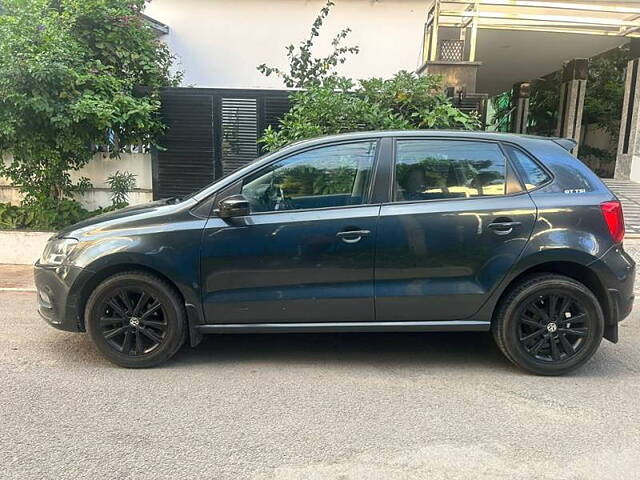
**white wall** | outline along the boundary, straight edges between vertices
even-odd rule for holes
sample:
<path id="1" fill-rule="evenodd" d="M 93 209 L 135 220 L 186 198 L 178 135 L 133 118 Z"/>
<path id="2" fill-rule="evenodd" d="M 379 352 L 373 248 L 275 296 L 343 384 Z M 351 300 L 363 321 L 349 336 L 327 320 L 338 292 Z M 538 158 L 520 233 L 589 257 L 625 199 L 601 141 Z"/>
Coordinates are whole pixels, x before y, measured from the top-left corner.
<path id="1" fill-rule="evenodd" d="M 287 67 L 284 47 L 305 39 L 313 21 L 325 0 L 152 0 L 145 13 L 169 26 L 171 32 L 164 37 L 173 52 L 179 56 L 185 75 L 184 84 L 202 87 L 268 87 L 279 88 L 283 86 L 277 78 L 264 76 L 255 69 L 261 63 L 282 67 Z M 337 0 L 321 33 L 318 53 L 327 53 L 329 42 L 341 28 L 350 27 L 352 31 L 345 44 L 360 46 L 360 53 L 347 61 L 339 72 L 357 79 L 374 76 L 389 77 L 400 69 L 414 70 L 418 67 L 423 26 L 429 1 L 420 0 Z"/>
<path id="2" fill-rule="evenodd" d="M 37 232 L 15 231 L 0 231 L 0 244 L 3 248 L 0 248 L 0 264 L 29 264 L 33 265 L 42 253 L 47 241 L 53 234 L 53 232 Z"/>
<path id="3" fill-rule="evenodd" d="M 111 158 L 98 154 L 86 165 L 80 170 L 71 172 L 72 181 L 76 181 L 81 177 L 86 177 L 90 179 L 94 188 L 78 199 L 85 208 L 93 210 L 101 206 L 107 206 L 111 204 L 111 192 L 106 179 L 116 171 L 132 173 L 136 175 L 136 189 L 129 193 L 129 201 L 131 205 L 152 201 L 152 179 L 151 158 L 149 154 L 124 153 L 118 158 Z M 8 179 L 0 176 L 0 203 L 19 204 L 21 197 L 16 188 L 12 187 Z M 7 157 L 4 161 L 10 161 Z"/>

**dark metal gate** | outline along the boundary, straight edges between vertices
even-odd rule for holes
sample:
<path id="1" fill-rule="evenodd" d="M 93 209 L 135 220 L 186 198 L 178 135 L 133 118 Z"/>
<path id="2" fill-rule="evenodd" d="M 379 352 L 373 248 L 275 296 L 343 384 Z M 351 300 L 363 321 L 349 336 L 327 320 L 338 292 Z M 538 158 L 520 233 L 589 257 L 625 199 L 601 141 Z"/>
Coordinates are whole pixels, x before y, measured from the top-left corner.
<path id="1" fill-rule="evenodd" d="M 167 129 L 160 143 L 161 147 L 153 151 L 153 194 L 155 199 L 184 195 L 200 188 L 250 162 L 262 153 L 257 141 L 268 126 L 277 127 L 279 118 L 290 109 L 289 91 L 277 90 L 213 89 L 201 88 L 169 88 L 162 91 L 162 106 L 161 113 Z"/>

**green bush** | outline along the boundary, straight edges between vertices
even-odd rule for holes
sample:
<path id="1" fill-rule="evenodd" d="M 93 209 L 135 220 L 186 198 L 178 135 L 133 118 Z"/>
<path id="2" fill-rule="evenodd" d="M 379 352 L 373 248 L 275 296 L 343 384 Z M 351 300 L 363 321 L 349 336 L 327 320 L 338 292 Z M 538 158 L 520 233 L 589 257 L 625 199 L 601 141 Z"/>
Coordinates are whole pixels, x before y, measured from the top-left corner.
<path id="1" fill-rule="evenodd" d="M 128 195 L 136 186 L 136 175 L 130 172 L 120 172 L 119 170 L 107 178 L 107 182 L 111 190 L 111 194 L 112 206 L 116 207 L 127 203 Z"/>
<path id="2" fill-rule="evenodd" d="M 278 129 L 268 128 L 260 141 L 268 151 L 274 151 L 294 141 L 325 135 L 366 130 L 414 129 L 438 128 L 453 129 L 477 129 L 481 124 L 476 116 L 465 114 L 452 105 L 442 91 L 439 76 L 420 76 L 402 70 L 391 79 L 374 78 L 360 81 L 356 84 L 345 78 L 329 79 L 320 84 L 311 85 L 305 90 L 291 94 L 292 108 L 281 120 Z"/>
<path id="3" fill-rule="evenodd" d="M 291 94 L 292 108 L 281 120 L 278 129 L 268 128 L 260 140 L 266 150 L 271 151 L 298 140 L 324 135 L 365 130 L 443 128 L 474 129 L 480 126 L 479 118 L 463 113 L 443 94 L 440 76 L 420 76 L 402 70 L 390 79 L 373 78 L 356 82 L 350 79 L 338 76 L 336 66 L 345 63 L 348 55 L 359 54 L 358 46 L 344 46 L 343 42 L 351 31 L 348 27 L 340 31 L 331 42 L 332 49 L 327 56 L 317 57 L 313 54 L 314 43 L 335 2 L 328 0 L 313 23 L 308 37 L 296 46 L 292 44 L 286 47 L 286 55 L 289 66 L 287 70 L 261 64 L 257 69 L 267 76 L 272 74 L 280 77 L 286 86 L 305 89 Z"/>
<path id="4" fill-rule="evenodd" d="M 52 199 L 70 199 L 88 185 L 72 181 L 69 171 L 81 169 L 99 148 L 117 156 L 126 145 L 153 143 L 164 129 L 159 116 L 160 103 L 158 91 L 161 87 L 179 83 L 181 77 L 170 72 L 173 57 L 166 44 L 160 41 L 141 15 L 146 0 L 1 0 L 3 11 L 0 17 L 0 154 L 10 154 L 8 165 L 0 164 L 0 173 L 9 178 L 30 202 L 46 197 Z"/>
<path id="5" fill-rule="evenodd" d="M 629 46 L 625 45 L 590 59 L 582 122 L 583 126 L 594 124 L 608 133 L 615 144 L 619 133 L 624 95 L 626 66 L 630 58 Z M 562 71 L 559 70 L 548 75 L 538 78 L 531 82 L 531 89 L 528 119 L 528 133 L 550 136 L 555 135 L 560 98 L 560 87 L 562 83 Z M 510 122 L 512 91 L 507 91 L 493 98 L 494 115 L 492 121 L 495 128 L 501 131 L 508 131 Z M 591 153 L 598 156 L 603 155 L 592 149 Z M 581 144 L 580 151 L 584 150 Z"/>
<path id="6" fill-rule="evenodd" d="M 8 203 L 0 203 L 0 230 L 7 230 L 11 229 L 24 230 L 56 231 L 91 217 L 127 206 L 127 204 L 123 203 L 105 208 L 101 208 L 91 211 L 84 208 L 76 201 L 68 199 L 60 200 L 44 200 L 16 206 Z"/>

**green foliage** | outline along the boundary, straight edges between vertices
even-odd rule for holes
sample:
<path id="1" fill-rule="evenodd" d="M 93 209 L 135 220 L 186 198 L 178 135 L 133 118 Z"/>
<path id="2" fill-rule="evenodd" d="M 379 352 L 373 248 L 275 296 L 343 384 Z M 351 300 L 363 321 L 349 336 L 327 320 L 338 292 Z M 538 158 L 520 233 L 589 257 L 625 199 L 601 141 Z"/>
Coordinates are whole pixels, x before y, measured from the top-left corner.
<path id="1" fill-rule="evenodd" d="M 623 106 L 625 83 L 625 70 L 630 59 L 629 45 L 626 45 L 591 59 L 589 66 L 589 76 L 587 84 L 583 117 L 583 125 L 596 124 L 610 135 L 616 141 L 619 134 Z"/>
<path id="2" fill-rule="evenodd" d="M 474 129 L 479 127 L 479 122 L 476 117 L 465 114 L 452 105 L 447 97 L 442 93 L 439 76 L 419 76 L 402 70 L 391 79 L 374 78 L 360 81 L 355 85 L 350 79 L 340 78 L 325 80 L 323 84 L 310 85 L 306 90 L 292 93 L 292 108 L 281 120 L 278 130 L 268 127 L 260 141 L 268 151 L 274 151 L 292 142 L 323 135 L 366 130 L 414 129 L 427 128 L 455 128 Z"/>
<path id="3" fill-rule="evenodd" d="M 561 76 L 562 72 L 558 71 L 536 80 L 532 83 L 529 110 L 529 132 L 540 135 L 551 136 L 555 135 L 560 97 Z"/>
<path id="4" fill-rule="evenodd" d="M 557 113 L 559 101 L 559 93 L 561 72 L 555 72 L 544 77 L 539 78 L 532 82 L 531 87 L 528 122 L 528 133 L 549 136 L 553 136 L 555 132 Z M 491 99 L 494 112 L 491 122 L 495 130 L 503 132 L 510 132 L 510 126 L 512 107 L 512 91 L 507 91 Z"/>
<path id="5" fill-rule="evenodd" d="M 117 206 L 126 205 L 128 198 L 128 194 L 136 187 L 136 175 L 129 172 L 124 172 L 116 171 L 115 173 L 107 178 L 107 182 L 111 190 L 111 198 L 113 206 Z"/>
<path id="6" fill-rule="evenodd" d="M 55 200 L 46 199 L 34 204 L 25 204 L 21 206 L 13 206 L 9 204 L 0 204 L 0 229 L 56 230 L 82 220 L 91 216 L 91 213 L 81 207 L 79 203 L 69 199 Z"/>
<path id="7" fill-rule="evenodd" d="M 582 125 L 596 124 L 610 135 L 615 144 L 619 133 L 625 86 L 625 71 L 629 58 L 629 47 L 626 45 L 590 59 Z M 555 134 L 560 98 L 561 70 L 532 81 L 530 98 L 528 131 L 535 134 L 551 136 Z M 492 123 L 496 126 L 508 125 L 511 106 L 511 92 L 506 92 L 492 99 L 495 112 Z M 589 152 L 594 156 L 600 156 L 604 161 L 609 154 L 597 149 Z"/>
<path id="8" fill-rule="evenodd" d="M 166 46 L 158 40 L 140 16 L 145 0 L 3 0 L 4 15 L 0 15 L 0 153 L 10 154 L 9 162 L 0 169 L 24 194 L 26 204 L 40 203 L 45 209 L 48 199 L 68 199 L 88 186 L 87 182 L 73 183 L 68 172 L 81 168 L 88 162 L 97 146 L 105 144 L 112 155 L 117 155 L 124 145 L 153 142 L 162 130 L 162 125 L 157 115 L 160 105 L 157 91 L 161 86 L 178 84 L 181 75 L 171 75 L 170 68 L 173 58 Z"/>
<path id="9" fill-rule="evenodd" d="M 338 78 L 335 69 L 336 65 L 345 63 L 347 54 L 356 54 L 360 51 L 358 46 L 347 47 L 341 44 L 352 31 L 348 28 L 341 30 L 333 39 L 331 43 L 332 50 L 326 57 L 313 57 L 314 39 L 319 36 L 321 28 L 331 9 L 335 4 L 333 0 L 328 0 L 313 23 L 308 38 L 300 43 L 297 48 L 292 44 L 286 47 L 287 56 L 289 63 L 289 72 L 283 71 L 276 67 L 272 67 L 262 64 L 256 68 L 266 76 L 274 74 L 282 78 L 285 85 L 290 88 L 304 88 L 315 85 L 320 85 L 326 81 L 334 81 Z"/>
<path id="10" fill-rule="evenodd" d="M 304 88 L 304 90 L 291 94 L 292 108 L 281 120 L 278 129 L 267 128 L 260 140 L 267 151 L 274 151 L 292 142 L 323 135 L 366 130 L 412 129 L 427 128 L 479 128 L 479 121 L 476 117 L 467 115 L 454 107 L 442 92 L 441 79 L 437 76 L 420 76 L 404 71 L 399 72 L 391 79 L 373 78 L 356 82 L 336 74 L 335 67 L 345 62 L 347 54 L 358 54 L 358 47 L 346 47 L 341 44 L 351 31 L 347 28 L 341 31 L 331 42 L 332 51 L 327 57 L 315 58 L 312 53 L 314 42 L 334 2 L 329 0 L 313 23 L 309 37 L 300 43 L 297 50 L 292 44 L 286 48 L 290 71 L 285 72 L 277 68 L 260 65 L 257 69 L 266 75 L 276 74 L 282 78 L 286 86 Z"/>
<path id="11" fill-rule="evenodd" d="M 501 132 L 508 132 L 510 125 L 509 125 L 512 106 L 512 91 L 508 91 L 500 94 L 492 98 L 491 97 L 491 102 L 493 110 L 493 116 L 490 121 L 493 130 Z"/>
<path id="12" fill-rule="evenodd" d="M 0 230 L 14 229 L 44 231 L 55 231 L 94 216 L 116 210 L 127 206 L 127 202 L 107 207 L 89 211 L 84 208 L 76 201 L 69 199 L 44 199 L 36 203 L 24 203 L 19 206 L 12 205 L 8 203 L 0 203 Z"/>

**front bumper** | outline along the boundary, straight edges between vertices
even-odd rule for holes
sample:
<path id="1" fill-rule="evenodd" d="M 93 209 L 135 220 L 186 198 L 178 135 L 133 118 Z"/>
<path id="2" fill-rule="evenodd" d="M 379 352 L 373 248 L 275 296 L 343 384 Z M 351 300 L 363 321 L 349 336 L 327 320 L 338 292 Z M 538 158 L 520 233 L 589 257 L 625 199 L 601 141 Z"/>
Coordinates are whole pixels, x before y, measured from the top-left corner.
<path id="1" fill-rule="evenodd" d="M 88 272 L 79 267 L 71 266 L 48 266 L 36 263 L 34 269 L 34 275 L 37 294 L 38 312 L 50 325 L 61 330 L 77 332 L 84 331 L 82 321 L 81 288 L 88 276 Z"/>

